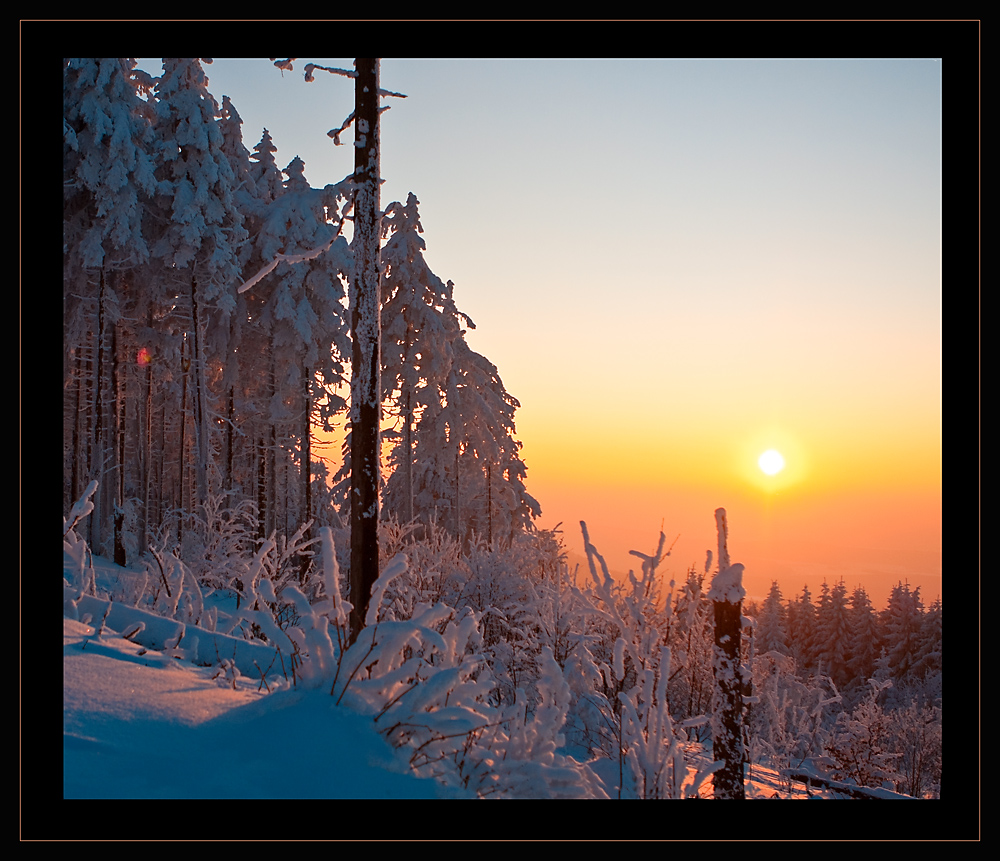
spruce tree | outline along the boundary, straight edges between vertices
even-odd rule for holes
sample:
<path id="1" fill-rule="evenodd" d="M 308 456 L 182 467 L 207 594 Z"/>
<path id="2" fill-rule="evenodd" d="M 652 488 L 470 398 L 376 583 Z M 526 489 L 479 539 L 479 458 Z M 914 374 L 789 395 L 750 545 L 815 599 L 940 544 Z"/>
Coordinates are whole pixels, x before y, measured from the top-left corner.
<path id="1" fill-rule="evenodd" d="M 208 91 L 208 79 L 199 61 L 192 58 L 163 58 L 163 73 L 155 86 L 155 126 L 158 138 L 156 217 L 165 224 L 152 248 L 152 255 L 163 267 L 162 282 L 189 314 L 184 338 L 188 342 L 195 448 L 196 504 L 204 504 L 208 493 L 209 458 L 211 453 L 209 411 L 214 406 L 208 390 L 208 364 L 223 364 L 229 345 L 230 317 L 236 306 L 236 288 L 240 282 L 239 248 L 247 236 L 234 196 L 233 168 L 225 152 L 222 128 L 215 120 L 222 115 L 215 99 Z"/>
<path id="2" fill-rule="evenodd" d="M 789 654 L 787 643 L 788 637 L 785 624 L 785 609 L 782 603 L 782 595 L 777 581 L 772 581 L 772 586 L 760 609 L 755 630 L 755 651 L 759 656 L 773 651 L 782 654 Z"/>
<path id="3" fill-rule="evenodd" d="M 877 617 L 868 595 L 862 586 L 858 586 L 852 593 L 847 613 L 848 621 L 848 673 L 851 679 L 850 686 L 857 691 L 867 690 L 869 679 L 873 676 L 878 655 L 878 628 Z"/>

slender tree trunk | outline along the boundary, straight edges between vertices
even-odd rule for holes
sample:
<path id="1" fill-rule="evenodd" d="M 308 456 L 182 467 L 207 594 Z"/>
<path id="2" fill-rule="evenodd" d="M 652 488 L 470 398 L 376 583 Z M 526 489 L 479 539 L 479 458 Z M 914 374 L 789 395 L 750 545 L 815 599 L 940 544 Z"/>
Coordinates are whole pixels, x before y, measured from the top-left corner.
<path id="1" fill-rule="evenodd" d="M 123 370 L 121 364 L 119 336 L 120 324 L 116 324 L 112 334 L 112 378 L 116 404 L 114 429 L 116 441 L 116 459 L 117 475 L 114 511 L 114 562 L 124 567 L 127 563 L 122 532 L 124 525 L 125 454 L 125 401 L 123 389 Z"/>
<path id="2" fill-rule="evenodd" d="M 97 310 L 97 328 L 95 340 L 94 385 L 94 432 L 93 451 L 91 467 L 92 478 L 101 482 L 93 498 L 94 508 L 91 517 L 91 547 L 100 553 L 102 530 L 104 488 L 104 461 L 103 414 L 103 372 L 104 318 L 105 290 L 105 272 L 102 267 L 100 274 L 99 290 Z"/>
<path id="3" fill-rule="evenodd" d="M 257 486 L 258 520 L 258 537 L 260 541 L 264 541 L 267 535 L 266 528 L 267 504 L 266 481 L 267 472 L 266 465 L 266 448 L 264 436 L 260 435 L 257 439 Z"/>
<path id="4" fill-rule="evenodd" d="M 185 503 L 186 475 L 186 464 L 187 458 L 185 441 L 188 409 L 188 377 L 191 365 L 190 359 L 187 353 L 187 339 L 183 338 L 181 346 L 182 387 L 182 402 L 180 418 L 179 460 L 179 492 L 180 496 L 179 505 L 180 514 L 177 531 L 178 543 L 183 539 L 183 523 L 184 515 L 187 511 Z"/>
<path id="5" fill-rule="evenodd" d="M 302 431 L 301 454 L 302 507 L 301 522 L 306 523 L 312 518 L 311 511 L 311 410 L 312 406 L 311 391 L 311 375 L 308 367 L 303 367 L 303 393 L 304 411 Z M 309 565 L 310 557 L 304 554 L 301 559 L 300 578 L 300 584 L 304 585 Z M 312 531 L 311 527 L 304 534 L 305 541 L 309 539 Z"/>
<path id="6" fill-rule="evenodd" d="M 455 468 L 455 521 L 456 539 L 459 543 L 460 549 L 462 545 L 461 524 L 460 489 L 459 474 L 460 452 L 460 447 L 456 445 Z"/>
<path id="7" fill-rule="evenodd" d="M 83 434 L 81 426 L 83 421 L 83 372 L 81 350 L 77 350 L 76 361 L 76 405 L 73 426 L 73 444 L 70 506 L 82 495 L 82 486 L 81 473 L 86 471 L 80 468 L 85 466 L 85 449 L 83 445 Z"/>
<path id="8" fill-rule="evenodd" d="M 204 364 L 200 336 L 199 306 L 197 299 L 197 277 L 192 271 L 191 282 L 191 300 L 193 337 L 194 407 L 194 416 L 196 499 L 193 509 L 205 503 L 208 493 L 207 480 L 208 458 L 208 437 Z"/>
<path id="9" fill-rule="evenodd" d="M 414 328 L 412 322 L 409 318 L 409 309 L 404 307 L 404 315 L 407 319 L 405 354 L 407 358 L 406 367 L 404 371 L 404 385 L 405 389 L 404 400 L 404 436 L 403 443 L 405 455 L 403 463 L 404 496 L 403 509 L 403 518 L 405 523 L 411 523 L 414 517 L 413 496 L 413 453 L 414 384 L 411 365 L 413 358 L 410 354 L 413 346 L 414 336 Z"/>
<path id="10" fill-rule="evenodd" d="M 268 415 L 268 423 L 267 468 L 265 476 L 265 488 L 267 503 L 266 533 L 268 536 L 277 529 L 279 518 L 278 500 L 279 496 L 277 460 L 277 427 L 273 417 Z M 275 379 L 274 352 L 272 351 L 269 377 L 270 385 L 269 410 L 276 393 Z"/>
<path id="11" fill-rule="evenodd" d="M 488 545 L 492 550 L 493 542 L 492 517 L 492 493 L 491 464 L 488 460 L 486 464 L 487 482 L 487 502 L 488 536 Z"/>
<path id="12" fill-rule="evenodd" d="M 152 355 L 147 352 L 146 356 L 145 391 L 145 420 L 143 434 L 145 452 L 143 459 L 143 514 L 142 531 L 140 548 L 144 550 L 148 547 L 151 518 L 151 496 L 152 474 L 154 466 L 152 436 L 153 384 Z M 147 331 L 152 331 L 153 322 L 152 309 L 147 312 Z"/>
<path id="13" fill-rule="evenodd" d="M 404 453 L 404 459 L 402 464 L 404 488 L 403 515 L 404 522 L 410 523 L 414 518 L 413 497 L 413 433 L 412 429 L 413 419 L 413 405 L 412 383 L 407 379 L 404 403 L 404 437 L 403 441 Z"/>
<path id="14" fill-rule="evenodd" d="M 227 416 L 226 451 L 226 489 L 232 491 L 234 487 L 234 423 L 235 419 L 234 386 L 230 385 L 228 393 Z"/>
<path id="15" fill-rule="evenodd" d="M 379 58 L 358 58 L 355 62 L 355 216 L 353 245 L 355 270 L 351 291 L 351 324 L 353 337 L 351 393 L 351 604 L 351 637 L 353 641 L 363 627 L 372 587 L 377 579 L 379 567 L 378 544 L 381 392 L 380 381 L 380 282 L 379 119 Z"/>

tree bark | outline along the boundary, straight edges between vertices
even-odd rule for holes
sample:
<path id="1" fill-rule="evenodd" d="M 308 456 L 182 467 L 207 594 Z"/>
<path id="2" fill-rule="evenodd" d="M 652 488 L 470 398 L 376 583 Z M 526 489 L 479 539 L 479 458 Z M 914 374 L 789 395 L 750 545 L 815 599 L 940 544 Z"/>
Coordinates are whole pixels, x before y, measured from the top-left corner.
<path id="1" fill-rule="evenodd" d="M 745 799 L 743 770 L 744 752 L 742 728 L 743 698 L 743 685 L 741 659 L 742 589 L 742 565 L 731 565 L 727 546 L 728 532 L 725 509 L 716 510 L 718 532 L 719 568 L 708 595 L 713 604 L 715 625 L 713 666 L 715 681 L 715 693 L 713 705 L 713 760 L 722 760 L 723 766 L 713 774 L 714 795 L 716 799 Z"/>
<path id="2" fill-rule="evenodd" d="M 353 244 L 355 271 L 351 289 L 352 367 L 351 390 L 351 601 L 351 636 L 352 642 L 363 627 L 372 587 L 378 576 L 378 534 L 381 396 L 380 379 L 380 283 L 379 120 L 379 58 L 358 58 L 355 62 L 355 215 Z"/>

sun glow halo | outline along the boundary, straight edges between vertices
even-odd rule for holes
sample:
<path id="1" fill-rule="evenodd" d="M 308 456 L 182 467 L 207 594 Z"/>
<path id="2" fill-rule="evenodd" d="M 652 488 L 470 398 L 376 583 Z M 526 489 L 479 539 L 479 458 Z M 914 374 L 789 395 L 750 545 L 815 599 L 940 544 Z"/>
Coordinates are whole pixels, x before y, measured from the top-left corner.
<path id="1" fill-rule="evenodd" d="M 758 465 L 763 472 L 768 475 L 774 475 L 781 471 L 785 465 L 785 461 L 782 455 L 776 450 L 770 449 L 761 454 L 758 460 Z"/>

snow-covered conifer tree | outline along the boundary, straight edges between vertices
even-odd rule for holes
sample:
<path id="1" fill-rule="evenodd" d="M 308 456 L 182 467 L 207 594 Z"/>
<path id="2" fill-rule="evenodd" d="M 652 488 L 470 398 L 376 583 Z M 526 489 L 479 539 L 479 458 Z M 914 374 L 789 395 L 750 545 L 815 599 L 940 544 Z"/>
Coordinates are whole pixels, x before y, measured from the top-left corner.
<path id="1" fill-rule="evenodd" d="M 522 444 L 515 438 L 514 413 L 520 404 L 506 391 L 495 365 L 467 345 L 463 324 L 474 329 L 474 323 L 455 306 L 452 282 L 443 282 L 426 266 L 417 198 L 411 192 L 405 204 L 393 203 L 387 209 L 382 230 L 391 235 L 382 253 L 383 398 L 396 400 L 404 426 L 390 461 L 396 467 L 386 484 L 386 509 L 404 521 L 417 517 L 426 522 L 438 515 L 465 542 L 474 532 L 485 539 L 491 535 L 506 540 L 531 524 L 541 511 L 536 500 L 528 494 L 524 484 L 526 469 L 519 453 Z"/>
<path id="2" fill-rule="evenodd" d="M 69 496 L 76 496 L 84 479 L 100 480 L 91 527 L 91 543 L 101 549 L 107 510 L 111 507 L 112 489 L 116 489 L 114 505 L 123 510 L 124 466 L 117 468 L 118 482 L 104 480 L 123 451 L 122 390 L 119 361 L 121 350 L 110 350 L 113 340 L 126 351 L 118 338 L 123 304 L 136 302 L 136 270 L 149 256 L 143 221 L 144 203 L 156 189 L 150 150 L 153 142 L 147 103 L 139 97 L 139 89 L 148 83 L 134 69 L 136 60 L 127 58 L 71 58 L 64 60 L 64 372 L 66 376 L 64 391 L 74 401 L 73 419 L 65 435 L 73 464 L 65 490 Z"/>
<path id="3" fill-rule="evenodd" d="M 802 592 L 796 599 L 790 601 L 787 610 L 787 618 L 789 645 L 797 666 L 801 671 L 815 666 L 814 652 L 816 617 L 816 608 L 812 601 L 811 594 L 808 585 L 804 585 Z"/>
<path id="4" fill-rule="evenodd" d="M 236 307 L 236 289 L 240 281 L 239 248 L 247 236 L 234 196 L 235 178 L 231 161 L 224 149 L 223 129 L 216 120 L 222 115 L 216 100 L 207 90 L 208 80 L 198 58 L 163 58 L 163 73 L 155 85 L 155 128 L 158 136 L 156 216 L 165 223 L 151 249 L 153 257 L 164 267 L 160 282 L 176 297 L 178 306 L 189 313 L 185 332 L 190 345 L 196 489 L 199 505 L 207 499 L 211 451 L 209 411 L 214 406 L 208 392 L 209 371 L 221 366 L 228 349 L 230 316 Z"/>
<path id="5" fill-rule="evenodd" d="M 887 666 L 896 686 L 911 679 L 911 672 L 915 662 L 923 619 L 923 605 L 920 595 L 920 586 L 912 591 L 907 583 L 899 582 L 892 590 L 887 607 L 882 613 L 880 619 L 880 641 L 887 654 Z"/>
<path id="6" fill-rule="evenodd" d="M 847 613 L 848 625 L 848 672 L 851 678 L 851 687 L 855 690 L 867 690 L 867 680 L 872 677 L 879 652 L 877 618 L 868 595 L 862 586 L 858 586 L 852 593 Z"/>
<path id="7" fill-rule="evenodd" d="M 384 403 L 395 401 L 402 425 L 397 444 L 389 458 L 395 469 L 387 484 L 384 503 L 386 510 L 405 523 L 414 519 L 413 491 L 414 423 L 430 403 L 438 403 L 454 360 L 453 343 L 461 335 L 460 314 L 453 300 L 451 282 L 445 283 L 430 270 L 423 257 L 424 246 L 416 196 L 410 193 L 405 204 L 394 202 L 387 207 L 382 224 L 383 235 L 390 234 L 381 252 L 382 278 L 382 382 Z"/>
<path id="8" fill-rule="evenodd" d="M 312 423 L 320 418 L 328 424 L 331 417 L 344 408 L 344 401 L 336 392 L 344 377 L 344 364 L 350 348 L 347 332 L 344 285 L 352 264 L 347 242 L 340 234 L 340 212 L 330 191 L 311 188 L 304 174 L 304 163 L 296 156 L 284 171 L 288 178 L 282 193 L 259 208 L 248 272 L 281 255 L 293 256 L 329 246 L 325 252 L 307 260 L 281 263 L 241 295 L 247 303 L 251 323 L 246 338 L 248 347 L 268 366 L 268 380 L 257 380 L 259 409 L 254 423 L 266 426 L 256 436 L 271 437 L 285 452 L 280 461 L 298 460 L 301 492 L 295 494 L 300 519 L 309 519 L 304 509 L 309 471 L 309 441 Z"/>
<path id="9" fill-rule="evenodd" d="M 785 609 L 782 603 L 782 595 L 777 581 L 772 581 L 772 585 L 766 598 L 761 606 L 755 631 L 755 650 L 757 654 L 765 654 L 772 651 L 782 654 L 788 654 L 787 637 L 785 626 Z"/>
<path id="10" fill-rule="evenodd" d="M 831 589 L 823 582 L 816 620 L 815 657 L 822 673 L 830 677 L 839 689 L 845 688 L 850 680 L 848 673 L 848 664 L 850 657 L 848 650 L 850 643 L 846 587 L 841 579 Z"/>

